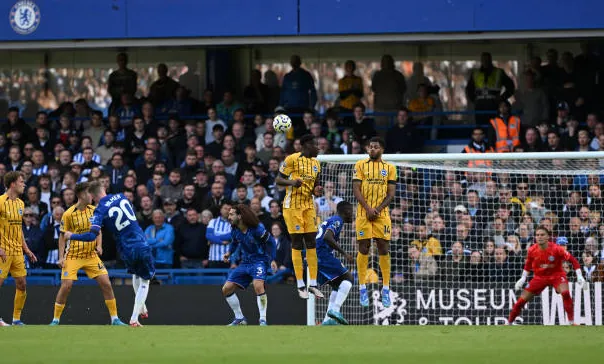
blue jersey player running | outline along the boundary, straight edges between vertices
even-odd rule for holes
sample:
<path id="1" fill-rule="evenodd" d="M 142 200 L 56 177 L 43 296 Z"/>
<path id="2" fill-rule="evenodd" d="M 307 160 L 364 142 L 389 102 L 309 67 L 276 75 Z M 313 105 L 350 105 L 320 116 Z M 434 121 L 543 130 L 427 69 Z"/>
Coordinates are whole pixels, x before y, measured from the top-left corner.
<path id="1" fill-rule="evenodd" d="M 252 282 L 257 298 L 257 302 L 260 315 L 259 326 L 266 326 L 267 298 L 265 290 L 265 282 L 268 270 L 277 271 L 277 265 L 275 261 L 276 249 L 276 244 L 274 239 L 260 222 L 254 212 L 247 205 L 239 204 L 230 209 L 228 219 L 232 226 L 231 233 L 220 236 L 220 240 L 231 241 L 228 252 L 224 255 L 224 259 L 227 263 L 231 255 L 238 249 L 241 257 L 241 263 L 229 275 L 226 282 L 222 288 L 223 295 L 236 317 L 229 326 L 246 325 L 247 321 L 241 310 L 240 303 L 235 291 L 237 287 L 245 290 Z"/>
<path id="2" fill-rule="evenodd" d="M 83 241 L 93 241 L 100 232 L 102 226 L 106 225 L 113 233 L 118 243 L 118 250 L 128 269 L 128 272 L 133 274 L 133 286 L 136 293 L 134 307 L 129 326 L 137 327 L 142 326 L 139 322 L 139 314 L 145 317 L 147 312 L 145 304 L 149 289 L 149 281 L 154 277 L 155 270 L 151 247 L 146 242 L 144 233 L 138 223 L 132 206 L 128 199 L 122 194 L 107 195 L 105 189 L 99 182 L 94 181 L 89 184 L 89 192 L 97 205 L 91 220 L 90 232 L 75 235 L 71 232 L 65 232 L 65 238 Z"/>
<path id="3" fill-rule="evenodd" d="M 353 221 L 353 206 L 348 202 L 342 201 L 337 204 L 337 214 L 324 221 L 319 227 L 316 239 L 316 245 L 318 261 L 318 283 L 321 285 L 327 283 L 332 287 L 332 291 L 330 295 L 328 308 L 322 325 L 335 325 L 339 324 L 348 325 L 348 321 L 343 316 L 340 310 L 349 293 L 352 286 L 353 278 L 350 272 L 334 254 L 334 250 L 341 254 L 349 263 L 353 263 L 354 259 L 351 255 L 347 253 L 338 245 L 340 233 L 345 223 L 349 223 Z"/>

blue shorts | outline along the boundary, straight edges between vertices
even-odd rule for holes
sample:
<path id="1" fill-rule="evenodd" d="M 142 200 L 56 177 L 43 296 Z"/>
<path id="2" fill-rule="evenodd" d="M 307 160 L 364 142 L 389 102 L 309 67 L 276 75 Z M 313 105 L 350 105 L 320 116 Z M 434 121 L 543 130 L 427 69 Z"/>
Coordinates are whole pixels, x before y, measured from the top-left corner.
<path id="1" fill-rule="evenodd" d="M 151 248 L 148 246 L 139 246 L 141 247 L 134 246 L 132 248 L 122 252 L 121 256 L 126 266 L 128 273 L 133 274 L 146 280 L 152 279 L 155 274 L 155 270 L 154 261 Z"/>
<path id="2" fill-rule="evenodd" d="M 247 288 L 253 280 L 266 280 L 268 267 L 266 263 L 262 262 L 257 263 L 243 263 L 230 272 L 226 282 L 231 282 L 239 286 L 243 289 Z"/>
<path id="3" fill-rule="evenodd" d="M 318 270 L 317 283 L 321 285 L 325 284 L 347 273 L 348 270 L 343 264 L 340 260 L 331 254 L 319 254 L 318 257 Z"/>

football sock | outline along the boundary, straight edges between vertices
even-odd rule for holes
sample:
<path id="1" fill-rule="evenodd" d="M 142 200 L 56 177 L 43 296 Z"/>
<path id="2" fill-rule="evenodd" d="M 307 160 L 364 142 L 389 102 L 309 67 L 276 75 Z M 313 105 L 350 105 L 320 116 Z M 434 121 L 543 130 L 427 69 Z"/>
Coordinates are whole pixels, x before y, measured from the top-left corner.
<path id="1" fill-rule="evenodd" d="M 513 324 L 513 323 L 516 318 L 520 313 L 526 302 L 521 296 L 518 300 L 514 305 L 508 319 L 509 324 Z"/>
<path id="2" fill-rule="evenodd" d="M 267 297 L 266 293 L 264 293 L 260 295 L 257 295 L 257 303 L 259 311 L 260 320 L 266 320 L 267 308 Z"/>
<path id="3" fill-rule="evenodd" d="M 237 319 L 242 319 L 244 318 L 243 314 L 241 310 L 239 299 L 235 293 L 234 293 L 229 296 L 225 297 L 226 300 L 235 315 L 236 320 Z"/>
<path id="4" fill-rule="evenodd" d="M 306 252 L 306 256 L 309 272 L 309 285 L 312 286 L 317 286 L 317 281 L 318 261 L 315 247 L 311 249 L 307 249 Z"/>
<path id="5" fill-rule="evenodd" d="M 105 302 L 106 306 L 109 312 L 111 319 L 113 320 L 117 318 L 118 318 L 117 309 L 116 299 L 114 298 L 115 299 L 105 300 Z"/>
<path id="6" fill-rule="evenodd" d="M 139 285 L 138 289 L 136 293 L 134 306 L 133 311 L 131 318 L 131 321 L 138 322 L 138 317 L 140 313 L 145 305 L 145 303 L 149 290 L 149 280 L 147 280 L 140 278 Z"/>
<path id="7" fill-rule="evenodd" d="M 60 304 L 55 302 L 54 307 L 54 315 L 53 319 L 59 321 L 61 317 L 63 311 L 65 307 L 65 304 Z"/>
<path id="8" fill-rule="evenodd" d="M 570 322 L 574 322 L 574 307 L 572 299 L 570 295 L 570 292 L 568 290 L 563 292 L 562 291 L 561 296 L 562 296 L 564 309 Z"/>
<path id="9" fill-rule="evenodd" d="M 21 319 L 21 315 L 26 299 L 27 294 L 26 291 L 21 291 L 23 290 L 16 289 L 14 300 L 13 321 L 17 321 Z"/>
<path id="10" fill-rule="evenodd" d="M 326 312 L 323 322 L 324 322 L 330 319 L 330 318 L 327 314 L 328 311 L 332 309 L 335 302 L 338 291 L 332 290 L 330 294 L 329 303 Z"/>
<path id="11" fill-rule="evenodd" d="M 361 286 L 361 289 L 365 288 L 366 279 L 368 266 L 368 262 L 369 258 L 368 255 L 362 254 L 359 252 L 357 255 L 357 269 L 359 285 Z"/>
<path id="12" fill-rule="evenodd" d="M 297 286 L 298 288 L 305 287 L 303 269 L 302 251 L 301 250 L 293 249 L 292 247 L 292 257 L 291 257 L 294 269 L 295 276 L 297 280 Z"/>
<path id="13" fill-rule="evenodd" d="M 391 270 L 391 262 L 390 255 L 388 254 L 386 255 L 380 255 L 379 258 L 379 264 L 382 276 L 383 286 L 384 288 L 389 289 L 390 278 Z"/>
<path id="14" fill-rule="evenodd" d="M 133 274 L 132 283 L 135 294 L 135 296 L 137 292 L 141 282 L 142 278 L 140 278 Z M 147 312 L 146 304 L 144 304 L 140 313 Z"/>
<path id="15" fill-rule="evenodd" d="M 345 280 L 340 283 L 337 293 L 335 301 L 333 305 L 332 309 L 338 312 L 340 312 L 340 310 L 342 305 L 346 299 L 352 286 L 352 285 L 351 281 Z"/>

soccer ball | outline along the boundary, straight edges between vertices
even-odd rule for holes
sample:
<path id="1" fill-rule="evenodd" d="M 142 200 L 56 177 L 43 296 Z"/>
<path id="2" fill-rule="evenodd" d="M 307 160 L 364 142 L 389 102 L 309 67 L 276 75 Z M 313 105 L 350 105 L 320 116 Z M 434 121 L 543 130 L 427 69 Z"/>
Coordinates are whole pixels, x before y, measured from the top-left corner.
<path id="1" fill-rule="evenodd" d="M 291 127 L 292 126 L 292 122 L 289 116 L 288 116 L 284 114 L 280 114 L 274 118 L 273 125 L 274 128 L 276 132 L 281 133 L 287 132 Z"/>

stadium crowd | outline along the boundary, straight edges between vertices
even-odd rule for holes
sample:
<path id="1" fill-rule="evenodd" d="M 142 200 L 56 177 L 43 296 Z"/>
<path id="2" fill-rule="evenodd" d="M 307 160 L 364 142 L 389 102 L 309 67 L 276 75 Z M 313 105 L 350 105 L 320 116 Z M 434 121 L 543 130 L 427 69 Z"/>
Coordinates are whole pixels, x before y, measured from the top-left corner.
<path id="1" fill-rule="evenodd" d="M 0 130 L 0 178 L 8 171 L 20 170 L 26 181 L 24 220 L 25 239 L 43 268 L 56 269 L 59 228 L 62 213 L 75 202 L 74 186 L 79 182 L 99 179 L 113 193 L 122 192 L 133 203 L 159 268 L 228 268 L 237 263 L 236 255 L 229 264 L 221 261 L 228 245 L 216 237 L 230 229 L 227 218 L 230 204 L 247 203 L 277 239 L 279 272 L 270 281 L 281 281 L 291 276 L 290 245 L 281 210 L 282 188 L 274 184 L 281 163 L 288 154 L 300 150 L 299 137 L 310 133 L 317 138 L 320 154 L 363 154 L 366 141 L 379 133 L 386 137 L 386 153 L 420 153 L 425 135 L 416 126 L 433 124 L 431 113 L 439 108 L 438 89 L 424 76 L 408 80 L 395 68 L 392 56 L 383 56 L 381 69 L 374 74 L 371 87 L 376 111 L 395 113 L 394 126 L 384 117 L 369 118 L 365 114 L 362 79 L 355 75 L 355 61 L 345 62 L 346 75 L 338 82 L 340 98 L 321 120 L 308 106 L 317 103 L 315 83 L 297 55 L 291 58 L 292 71 L 285 75 L 281 85 L 263 85 L 261 71 L 253 70 L 250 84 L 240 94 L 228 91 L 219 97 L 206 89 L 201 100 L 192 99 L 189 88 L 169 77 L 167 65 L 158 65 L 158 77 L 145 97 L 136 98 L 137 73 L 128 68 L 127 54 L 117 55 L 118 68 L 109 77 L 106 92 L 110 100 L 108 119 L 83 99 L 62 103 L 54 110 L 36 112 L 33 126 L 22 119 L 23 108 L 10 107 Z M 598 264 L 603 257 L 604 227 L 601 216 L 604 205 L 599 177 L 545 176 L 530 174 L 434 172 L 414 169 L 400 169 L 397 196 L 390 213 L 393 223 L 393 279 L 433 279 L 483 281 L 510 281 L 517 276 L 536 225 L 549 226 L 557 241 L 583 261 L 586 279 L 604 280 L 604 269 Z M 524 74 L 524 87 L 516 91 L 514 83 L 499 69 L 494 67 L 489 54 L 482 54 L 482 66 L 471 74 L 466 91 L 478 110 L 497 110 L 497 115 L 476 118 L 478 127 L 473 131 L 465 153 L 604 150 L 604 125 L 598 118 L 597 64 L 587 51 L 576 57 L 564 52 L 561 66 L 557 66 L 557 53 L 550 49 L 547 65 L 541 66 L 541 59 L 533 59 Z M 316 199 L 318 215 L 322 220 L 334 213 L 338 201 L 353 197 L 349 166 L 327 166 L 323 174 L 324 196 Z M 104 234 L 103 260 L 108 268 L 121 266 L 111 234 Z M 271 114 L 292 114 L 295 126 L 286 134 L 274 133 Z M 190 115 L 208 115 L 200 121 Z"/>

